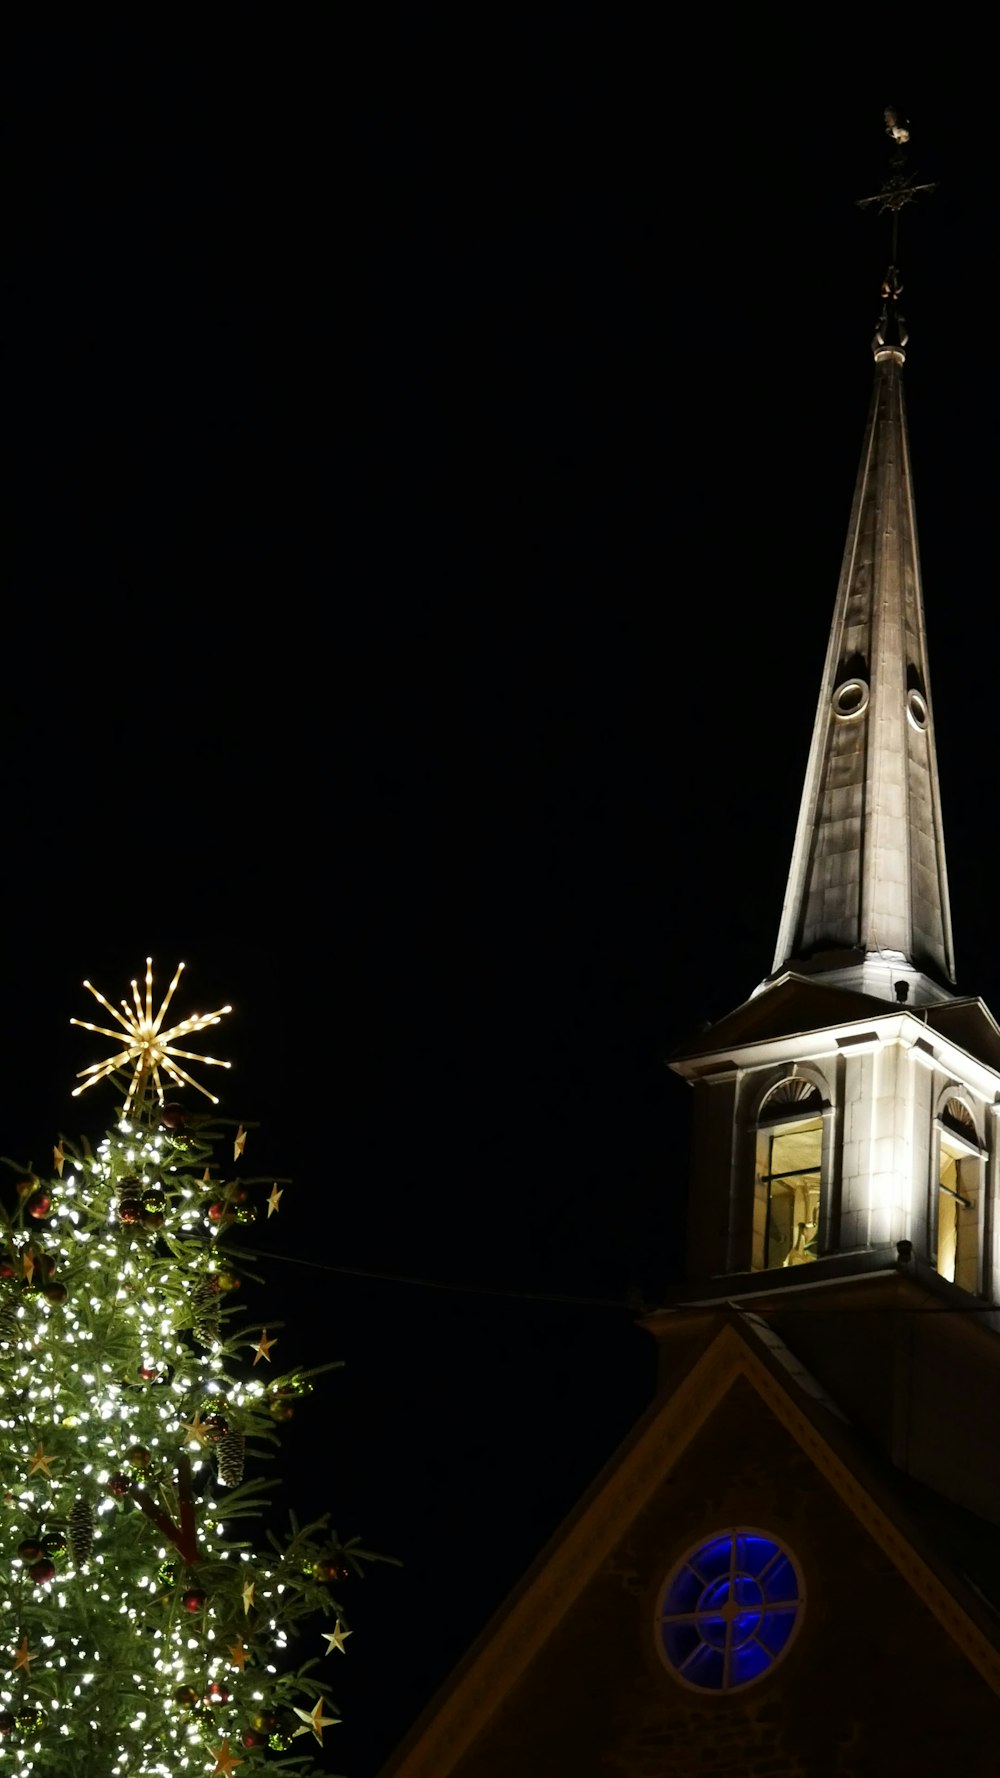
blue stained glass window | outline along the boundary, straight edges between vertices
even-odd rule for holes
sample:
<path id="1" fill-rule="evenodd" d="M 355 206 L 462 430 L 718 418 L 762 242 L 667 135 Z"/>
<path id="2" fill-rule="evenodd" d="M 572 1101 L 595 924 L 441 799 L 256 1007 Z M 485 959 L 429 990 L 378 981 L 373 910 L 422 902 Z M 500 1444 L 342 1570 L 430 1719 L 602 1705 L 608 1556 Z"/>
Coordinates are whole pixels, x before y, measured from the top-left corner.
<path id="1" fill-rule="evenodd" d="M 776 1540 L 758 1531 L 733 1529 L 702 1542 L 678 1563 L 664 1586 L 659 1604 L 658 1629 L 661 1651 L 666 1663 L 685 1683 L 706 1690 L 733 1689 L 764 1675 L 785 1651 L 801 1613 L 803 1599 L 801 1583 L 793 1560 Z"/>

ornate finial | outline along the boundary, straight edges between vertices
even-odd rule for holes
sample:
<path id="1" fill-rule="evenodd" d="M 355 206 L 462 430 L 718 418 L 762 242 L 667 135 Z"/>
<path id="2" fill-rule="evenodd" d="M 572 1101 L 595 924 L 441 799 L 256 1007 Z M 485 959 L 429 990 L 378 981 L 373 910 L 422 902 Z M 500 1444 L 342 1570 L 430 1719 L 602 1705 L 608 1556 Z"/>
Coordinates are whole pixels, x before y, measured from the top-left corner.
<path id="1" fill-rule="evenodd" d="M 894 145 L 890 158 L 890 174 L 877 194 L 858 200 L 859 208 L 878 204 L 880 213 L 888 210 L 894 217 L 893 259 L 896 246 L 895 232 L 898 213 L 920 193 L 936 190 L 936 182 L 916 183 L 907 170 L 904 150 L 910 139 L 909 125 L 894 107 L 886 107 L 884 114 L 886 134 Z"/>
<path id="2" fill-rule="evenodd" d="M 890 263 L 882 285 L 883 308 L 873 343 L 876 362 L 889 357 L 902 365 L 907 337 L 905 324 L 897 306 L 902 287 L 898 269 L 898 221 L 900 211 L 920 194 L 936 190 L 936 182 L 917 182 L 907 168 L 904 150 L 910 139 L 909 124 L 894 106 L 884 110 L 885 131 L 893 146 L 890 155 L 890 173 L 879 192 L 858 201 L 859 207 L 866 208 L 877 204 L 880 213 L 888 211 L 892 218 Z"/>

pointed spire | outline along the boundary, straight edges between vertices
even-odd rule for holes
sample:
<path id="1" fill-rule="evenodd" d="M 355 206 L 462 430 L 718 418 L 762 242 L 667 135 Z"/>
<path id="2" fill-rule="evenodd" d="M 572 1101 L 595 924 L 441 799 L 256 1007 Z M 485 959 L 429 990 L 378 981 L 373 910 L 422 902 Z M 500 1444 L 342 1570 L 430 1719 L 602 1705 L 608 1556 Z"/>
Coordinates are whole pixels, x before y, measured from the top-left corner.
<path id="1" fill-rule="evenodd" d="M 882 284 L 883 307 L 872 345 L 875 367 L 874 388 L 848 533 L 773 970 L 802 967 L 888 999 L 940 1000 L 954 977 L 951 925 L 902 375 L 907 337 L 898 302 L 902 287 L 894 264 Z"/>

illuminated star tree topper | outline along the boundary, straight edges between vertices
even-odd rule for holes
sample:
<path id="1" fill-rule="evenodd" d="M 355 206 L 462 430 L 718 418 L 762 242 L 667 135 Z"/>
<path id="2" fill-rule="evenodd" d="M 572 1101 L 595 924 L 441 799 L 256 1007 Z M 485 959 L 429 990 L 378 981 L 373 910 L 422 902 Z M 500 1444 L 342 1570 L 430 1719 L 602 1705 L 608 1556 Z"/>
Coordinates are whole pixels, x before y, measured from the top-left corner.
<path id="1" fill-rule="evenodd" d="M 73 1096 L 78 1096 L 89 1087 L 132 1064 L 133 1072 L 122 1111 L 127 1114 L 135 1104 L 141 1103 L 150 1084 L 160 1104 L 165 1102 L 161 1070 L 175 1086 L 190 1085 L 217 1105 L 219 1099 L 199 1083 L 180 1065 L 183 1060 L 229 1069 L 231 1063 L 176 1047 L 176 1041 L 216 1024 L 233 1009 L 228 1004 L 209 1014 L 195 1014 L 164 1031 L 163 1022 L 185 965 L 180 962 L 159 1009 L 154 1017 L 152 959 L 146 958 L 145 1003 L 143 1007 L 136 978 L 131 983 L 134 1010 L 123 997 L 119 1012 L 88 979 L 83 984 L 120 1028 L 112 1029 L 74 1018 L 70 1023 L 111 1039 L 124 1046 L 105 1061 L 96 1062 L 77 1072 L 83 1084 L 73 1089 Z"/>

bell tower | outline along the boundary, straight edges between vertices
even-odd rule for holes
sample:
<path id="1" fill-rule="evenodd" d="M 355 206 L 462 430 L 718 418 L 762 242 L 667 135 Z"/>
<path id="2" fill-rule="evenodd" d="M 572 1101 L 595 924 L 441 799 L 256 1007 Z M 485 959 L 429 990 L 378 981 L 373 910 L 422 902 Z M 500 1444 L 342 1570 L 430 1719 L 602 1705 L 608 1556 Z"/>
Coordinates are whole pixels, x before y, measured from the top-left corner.
<path id="1" fill-rule="evenodd" d="M 891 254 L 872 346 L 874 383 L 836 597 L 772 973 L 746 1003 L 673 1057 L 670 1065 L 695 1088 L 695 1142 L 688 1225 L 688 1274 L 727 1297 L 797 1290 L 906 1265 L 984 1307 L 1000 1290 L 998 1136 L 1000 1116 L 1000 1030 L 981 1000 L 957 995 L 927 645 L 903 384 L 908 338 L 901 308 L 898 235 L 899 212 L 922 190 L 905 169 L 906 128 L 888 111 L 891 175 L 873 200 L 891 217 Z"/>

